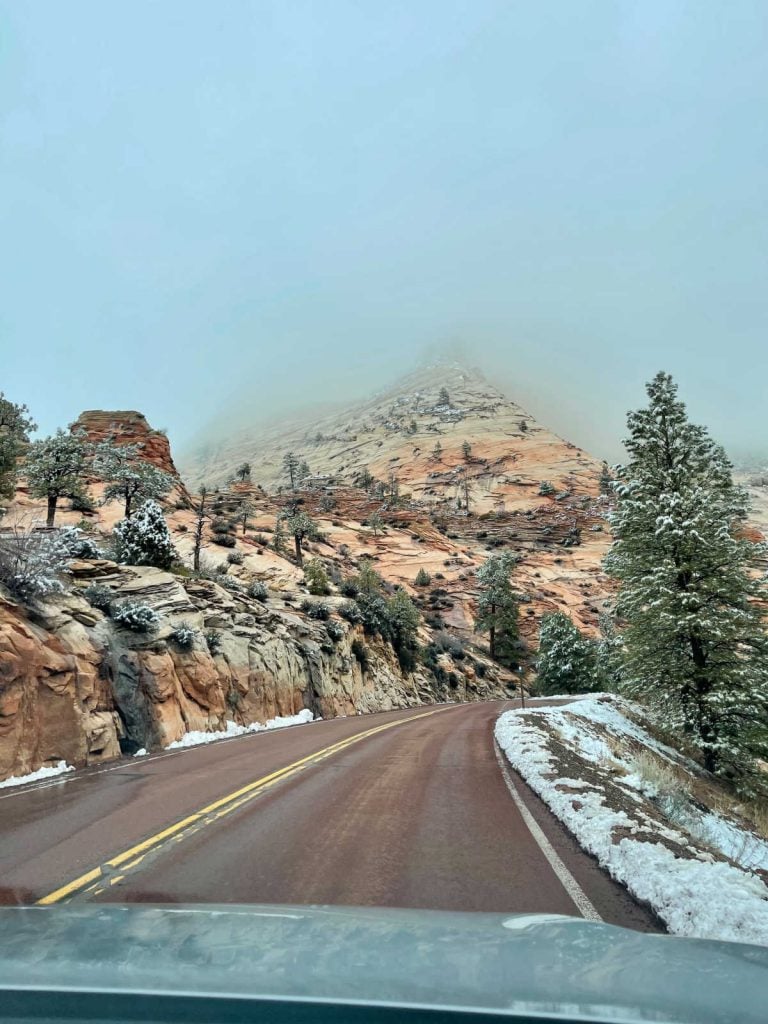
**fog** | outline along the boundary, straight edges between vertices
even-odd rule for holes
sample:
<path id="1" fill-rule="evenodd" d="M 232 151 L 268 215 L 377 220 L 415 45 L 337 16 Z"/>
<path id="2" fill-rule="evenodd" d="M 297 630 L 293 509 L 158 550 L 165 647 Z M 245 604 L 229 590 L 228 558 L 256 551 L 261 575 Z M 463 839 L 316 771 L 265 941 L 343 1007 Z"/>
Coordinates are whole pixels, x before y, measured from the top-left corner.
<path id="1" fill-rule="evenodd" d="M 768 161 L 768 6 L 761 2 L 449 2 L 178 2 L 118 4 L 0 0 L 0 213 L 2 220 L 0 335 L 3 391 L 28 404 L 45 433 L 70 421 L 84 408 L 138 408 L 182 450 L 213 431 L 363 397 L 440 352 L 478 366 L 541 421 L 601 457 L 618 458 L 626 410 L 643 402 L 643 383 L 662 367 L 675 375 L 692 412 L 737 457 L 765 452 L 768 209 L 765 203 Z"/>

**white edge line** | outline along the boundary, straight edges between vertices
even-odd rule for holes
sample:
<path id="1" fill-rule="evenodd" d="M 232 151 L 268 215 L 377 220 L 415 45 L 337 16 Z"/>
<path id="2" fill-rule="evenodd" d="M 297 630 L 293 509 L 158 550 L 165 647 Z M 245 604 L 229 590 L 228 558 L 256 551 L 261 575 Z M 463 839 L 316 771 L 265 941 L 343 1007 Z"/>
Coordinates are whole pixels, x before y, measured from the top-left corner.
<path id="1" fill-rule="evenodd" d="M 576 880 L 567 868 L 555 850 L 523 801 L 514 783 L 508 768 L 505 757 L 494 737 L 494 750 L 505 784 L 527 827 L 549 863 L 557 877 L 581 914 L 586 920 L 599 921 L 603 920 Z"/>

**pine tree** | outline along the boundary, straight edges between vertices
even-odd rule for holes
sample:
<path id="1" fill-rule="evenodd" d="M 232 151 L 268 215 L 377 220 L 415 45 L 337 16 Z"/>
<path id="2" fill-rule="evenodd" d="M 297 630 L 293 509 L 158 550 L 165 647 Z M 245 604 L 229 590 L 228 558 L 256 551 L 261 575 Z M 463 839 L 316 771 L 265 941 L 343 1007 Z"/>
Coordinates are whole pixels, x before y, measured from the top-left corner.
<path id="1" fill-rule="evenodd" d="M 416 664 L 418 648 L 417 639 L 417 632 L 420 618 L 418 610 L 409 596 L 404 590 L 397 590 L 387 603 L 387 614 L 390 640 L 397 655 L 400 666 L 406 672 L 412 671 Z"/>
<path id="2" fill-rule="evenodd" d="M 247 462 L 243 462 L 238 468 L 236 472 L 237 477 L 243 482 L 250 480 L 251 472 L 251 465 Z"/>
<path id="3" fill-rule="evenodd" d="M 519 649 L 518 599 L 511 585 L 510 574 L 517 561 L 508 551 L 498 555 L 490 556 L 477 571 L 476 575 L 480 586 L 475 631 L 489 633 L 490 657 L 508 665 L 516 665 L 516 656 Z"/>
<path id="4" fill-rule="evenodd" d="M 93 467 L 95 474 L 107 483 L 103 499 L 105 503 L 118 499 L 124 503 L 124 516 L 129 519 L 134 505 L 150 499 L 157 500 L 163 497 L 171 488 L 174 482 L 170 475 L 142 458 L 142 446 L 137 444 L 118 445 L 111 441 L 106 441 L 97 446 L 94 453 Z"/>
<path id="5" fill-rule="evenodd" d="M 290 509 L 283 512 L 280 517 L 284 522 L 287 530 L 293 537 L 294 541 L 296 561 L 299 566 L 303 566 L 303 543 L 305 539 L 315 539 L 319 534 L 317 523 L 308 516 L 305 512 L 294 509 Z"/>
<path id="6" fill-rule="evenodd" d="M 195 572 L 199 572 L 200 568 L 200 556 L 203 543 L 203 535 L 205 520 L 211 517 L 206 507 L 206 503 L 208 492 L 205 486 L 200 487 L 199 502 L 195 511 L 195 528 L 193 536 L 193 568 Z"/>
<path id="7" fill-rule="evenodd" d="M 66 433 L 59 428 L 56 434 L 33 442 L 30 446 L 26 457 L 25 470 L 32 496 L 47 499 L 47 527 L 53 527 L 59 498 L 80 496 L 83 492 L 90 447 L 83 433 Z"/>
<path id="8" fill-rule="evenodd" d="M 385 525 L 384 521 L 380 513 L 377 511 L 372 514 L 368 519 L 368 524 L 373 533 L 374 537 L 377 537 L 379 533 L 383 532 Z"/>
<path id="9" fill-rule="evenodd" d="M 595 643 L 583 635 L 569 616 L 558 612 L 543 616 L 540 626 L 536 690 L 542 695 L 580 693 L 595 690 L 596 664 Z"/>
<path id="10" fill-rule="evenodd" d="M 464 461 L 468 463 L 470 461 L 471 457 L 472 450 L 471 445 L 467 440 L 464 440 L 461 446 L 462 456 Z"/>
<path id="11" fill-rule="evenodd" d="M 329 579 L 323 563 L 317 558 L 313 558 L 307 564 L 304 571 L 304 582 L 310 593 L 315 596 L 323 596 L 330 593 Z"/>
<path id="12" fill-rule="evenodd" d="M 122 519 L 115 527 L 114 538 L 119 562 L 131 565 L 148 565 L 163 569 L 169 569 L 177 557 L 162 510 L 156 502 L 150 499 L 144 502 L 131 518 Z"/>
<path id="13" fill-rule="evenodd" d="M 700 748 L 706 769 L 746 782 L 755 775 L 755 758 L 768 756 L 768 643 L 759 602 L 768 599 L 764 583 L 750 571 L 765 549 L 744 538 L 742 527 L 747 514 L 747 494 L 733 484 L 730 465 L 722 448 L 712 441 L 704 428 L 690 423 L 671 376 L 661 372 L 647 387 L 649 407 L 629 414 L 628 465 L 618 470 L 615 488 L 619 502 L 611 520 L 615 539 L 606 561 L 606 570 L 620 582 L 616 613 L 625 621 L 621 673 L 627 689 L 664 713 L 665 725 L 683 730 Z"/>
<path id="14" fill-rule="evenodd" d="M 284 457 L 282 463 L 284 471 L 288 474 L 291 489 L 295 490 L 296 484 L 298 480 L 298 476 L 300 461 L 298 457 L 292 452 L 287 452 Z"/>
<path id="15" fill-rule="evenodd" d="M 36 429 L 36 425 L 31 418 L 27 407 L 9 401 L 0 391 L 0 497 L 12 497 L 15 490 L 17 474 L 17 462 L 29 438 L 29 433 Z"/>
<path id="16" fill-rule="evenodd" d="M 444 386 L 440 388 L 438 399 L 438 406 L 450 406 L 450 397 L 447 388 Z"/>
<path id="17" fill-rule="evenodd" d="M 442 457 L 442 445 L 438 439 L 435 443 L 432 453 L 432 458 L 436 461 L 440 461 Z"/>

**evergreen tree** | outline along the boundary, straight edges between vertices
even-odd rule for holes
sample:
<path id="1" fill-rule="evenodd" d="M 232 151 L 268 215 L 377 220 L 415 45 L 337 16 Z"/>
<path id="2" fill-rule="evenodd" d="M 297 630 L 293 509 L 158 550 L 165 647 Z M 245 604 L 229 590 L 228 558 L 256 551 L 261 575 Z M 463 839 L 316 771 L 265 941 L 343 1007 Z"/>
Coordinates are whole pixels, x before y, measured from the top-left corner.
<path id="1" fill-rule="evenodd" d="M 31 418 L 27 406 L 10 402 L 0 391 L 0 497 L 13 498 L 17 476 L 17 462 L 29 440 L 29 433 L 36 429 L 36 425 Z"/>
<path id="2" fill-rule="evenodd" d="M 406 672 L 412 671 L 416 664 L 418 651 L 417 634 L 420 616 L 418 610 L 409 596 L 404 590 L 397 590 L 387 603 L 387 612 L 390 640 L 397 655 L 400 666 Z"/>
<path id="3" fill-rule="evenodd" d="M 195 511 L 196 516 L 195 521 L 195 528 L 193 536 L 193 568 L 195 572 L 199 572 L 200 568 L 200 557 L 203 540 L 203 535 L 205 520 L 211 517 L 206 507 L 207 493 L 207 488 L 201 485 L 199 498 L 199 502 Z"/>
<path id="4" fill-rule="evenodd" d="M 157 500 L 163 497 L 171 488 L 174 482 L 170 475 L 147 461 L 141 456 L 142 446 L 137 444 L 119 445 L 107 440 L 96 447 L 93 466 L 95 474 L 107 483 L 104 495 L 104 503 L 120 499 L 124 504 L 124 516 L 129 519 L 134 505 L 150 499 Z"/>
<path id="5" fill-rule="evenodd" d="M 144 502 L 131 518 L 124 519 L 117 524 L 114 531 L 114 536 L 118 560 L 124 564 L 154 566 L 161 569 L 169 569 L 176 558 L 176 554 L 162 510 L 156 502 L 150 499 Z"/>
<path id="6" fill-rule="evenodd" d="M 368 519 L 368 524 L 372 531 L 375 538 L 381 532 L 383 532 L 385 524 L 383 519 L 378 511 L 372 514 Z"/>
<path id="7" fill-rule="evenodd" d="M 606 560 L 606 570 L 620 582 L 616 611 L 625 623 L 621 672 L 626 688 L 663 712 L 666 725 L 681 729 L 700 747 L 706 769 L 734 778 L 756 777 L 755 758 L 768 756 L 768 644 L 760 604 L 768 598 L 764 584 L 751 570 L 765 549 L 744 538 L 742 529 L 747 513 L 747 495 L 733 484 L 730 465 L 722 448 L 712 441 L 704 428 L 690 423 L 671 376 L 660 372 L 647 387 L 649 407 L 629 414 L 628 465 L 618 469 L 617 508 L 611 519 L 615 540 Z"/>
<path id="8" fill-rule="evenodd" d="M 59 498 L 80 496 L 83 492 L 90 448 L 83 433 L 66 433 L 59 428 L 54 435 L 32 442 L 27 453 L 25 471 L 33 497 L 47 498 L 47 527 L 53 527 Z"/>
<path id="9" fill-rule="evenodd" d="M 450 397 L 446 387 L 442 386 L 439 392 L 438 399 L 438 406 L 450 406 Z"/>
<path id="10" fill-rule="evenodd" d="M 580 693 L 595 690 L 596 662 L 595 644 L 581 633 L 569 616 L 559 612 L 543 616 L 540 626 L 536 690 L 542 695 Z"/>
<path id="11" fill-rule="evenodd" d="M 516 665 L 516 656 L 519 649 L 518 612 L 518 599 L 511 586 L 510 573 L 516 563 L 514 556 L 507 552 L 497 555 L 490 556 L 476 572 L 480 588 L 475 626 L 476 631 L 489 633 L 490 654 L 492 658 L 508 665 Z"/>
<path id="12" fill-rule="evenodd" d="M 282 464 L 284 470 L 288 476 L 291 489 L 295 490 L 298 477 L 300 462 L 299 458 L 292 452 L 287 452 L 284 457 Z"/>
<path id="13" fill-rule="evenodd" d="M 276 521 L 272 537 L 272 547 L 275 552 L 279 554 L 283 553 L 285 549 L 285 532 L 280 518 L 278 517 Z"/>
<path id="14" fill-rule="evenodd" d="M 306 512 L 293 509 L 282 512 L 281 517 L 285 524 L 287 530 L 294 539 L 296 561 L 299 566 L 303 566 L 303 542 L 307 539 L 315 539 L 319 534 L 317 523 L 308 516 Z"/>
<path id="15" fill-rule="evenodd" d="M 236 472 L 237 477 L 243 482 L 250 480 L 251 474 L 251 465 L 247 462 L 243 462 L 238 468 Z"/>
<path id="16" fill-rule="evenodd" d="M 602 465 L 599 481 L 599 485 L 600 493 L 604 495 L 610 495 L 613 491 L 613 478 L 610 472 L 607 462 L 603 462 Z"/>
<path id="17" fill-rule="evenodd" d="M 442 445 L 438 439 L 435 443 L 432 453 L 432 458 L 436 461 L 440 461 L 442 457 Z"/>
<path id="18" fill-rule="evenodd" d="M 463 441 L 461 448 L 463 460 L 468 463 L 471 458 L 471 453 L 472 451 L 470 443 L 467 440 Z"/>
<path id="19" fill-rule="evenodd" d="M 330 593 L 330 588 L 328 576 L 323 563 L 317 558 L 313 558 L 307 564 L 304 571 L 304 582 L 310 593 L 315 596 L 323 596 Z"/>

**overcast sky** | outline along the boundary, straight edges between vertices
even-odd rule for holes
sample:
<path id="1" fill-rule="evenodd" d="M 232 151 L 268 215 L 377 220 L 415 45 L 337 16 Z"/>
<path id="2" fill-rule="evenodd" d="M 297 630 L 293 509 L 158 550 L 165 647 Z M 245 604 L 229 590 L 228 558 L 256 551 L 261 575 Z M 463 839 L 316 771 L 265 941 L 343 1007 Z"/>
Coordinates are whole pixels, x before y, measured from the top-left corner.
<path id="1" fill-rule="evenodd" d="M 380 387 L 437 345 L 461 346 L 540 419 L 600 455 L 617 455 L 626 409 L 643 403 L 642 383 L 661 367 L 677 375 L 693 415 L 735 452 L 767 450 L 765 399 L 768 356 L 768 4 L 763 0 L 592 2 L 401 0 L 83 2 L 0 0 L 0 390 L 29 406 L 46 433 L 86 408 L 139 408 L 180 447 L 228 408 L 252 410 L 254 418 L 304 400 L 338 400 Z"/>

